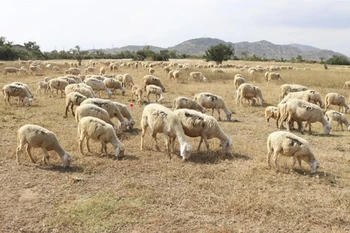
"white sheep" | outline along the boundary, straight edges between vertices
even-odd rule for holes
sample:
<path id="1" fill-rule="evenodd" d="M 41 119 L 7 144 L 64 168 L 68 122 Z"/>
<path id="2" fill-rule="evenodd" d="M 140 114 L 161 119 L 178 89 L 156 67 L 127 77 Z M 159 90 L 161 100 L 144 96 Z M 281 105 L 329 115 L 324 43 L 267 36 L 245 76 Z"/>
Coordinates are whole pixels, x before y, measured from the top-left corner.
<path id="1" fill-rule="evenodd" d="M 238 74 L 236 74 L 234 78 L 234 85 L 236 89 L 237 90 L 240 85 L 244 83 L 246 83 L 246 81 L 243 76 L 244 75 Z"/>
<path id="2" fill-rule="evenodd" d="M 69 84 L 65 89 L 65 94 L 67 95 L 71 92 L 76 91 L 74 92 L 78 92 L 83 95 L 87 97 L 88 98 L 95 98 L 95 94 L 91 87 L 87 85 L 84 83 L 79 83 L 77 84 Z"/>
<path id="3" fill-rule="evenodd" d="M 10 106 L 11 105 L 10 100 L 10 96 L 18 97 L 18 104 L 19 106 L 22 101 L 23 105 L 25 105 L 30 106 L 33 101 L 32 95 L 28 92 L 27 88 L 13 84 L 8 84 L 4 86 L 2 91 L 4 95 L 4 100 L 6 105 L 8 102 Z"/>
<path id="4" fill-rule="evenodd" d="M 108 98 L 111 98 L 112 93 L 106 86 L 103 81 L 100 80 L 96 78 L 85 78 L 83 82 L 91 87 L 94 91 L 98 91 L 100 97 L 100 95 L 99 91 L 101 91 L 101 90 L 106 92 Z"/>
<path id="5" fill-rule="evenodd" d="M 58 96 L 58 90 L 62 91 L 61 92 L 61 99 L 63 96 L 64 91 L 66 87 L 66 86 L 70 85 L 69 84 L 66 80 L 58 78 L 53 79 L 49 80 L 48 84 L 50 91 L 50 97 L 52 97 L 53 89 L 56 89 L 56 93 Z"/>
<path id="6" fill-rule="evenodd" d="M 95 67 L 86 67 L 84 71 L 85 71 L 86 74 L 95 72 Z"/>
<path id="7" fill-rule="evenodd" d="M 137 102 L 140 104 L 142 104 L 143 94 L 143 89 L 140 85 L 136 84 L 134 84 L 132 88 L 131 93 L 132 94 L 131 97 L 132 101 L 134 101 L 133 96 L 136 95 L 137 97 Z"/>
<path id="8" fill-rule="evenodd" d="M 205 82 L 207 81 L 207 78 L 203 76 L 205 75 L 202 74 L 202 72 L 192 72 L 191 71 L 190 76 L 188 80 L 189 81 L 192 79 L 196 81 L 200 81 Z"/>
<path id="9" fill-rule="evenodd" d="M 70 93 L 66 95 L 66 104 L 65 113 L 65 117 L 67 117 L 67 115 L 69 107 L 70 107 L 72 115 L 75 116 L 73 109 L 74 105 L 77 106 L 79 106 L 87 97 L 82 94 L 78 92 L 70 92 Z"/>
<path id="10" fill-rule="evenodd" d="M 103 82 L 107 88 L 111 89 L 113 91 L 117 89 L 120 89 L 121 90 L 121 94 L 123 95 L 125 94 L 125 90 L 124 90 L 122 82 L 119 81 L 115 79 L 111 78 L 105 78 L 103 81 Z"/>
<path id="11" fill-rule="evenodd" d="M 321 96 L 319 92 L 312 90 L 306 90 L 304 91 L 292 92 L 288 93 L 280 103 L 284 103 L 289 99 L 301 99 L 308 102 L 318 104 L 321 108 L 323 104 Z"/>
<path id="12" fill-rule="evenodd" d="M 345 101 L 345 97 L 342 95 L 338 93 L 328 93 L 325 97 L 325 110 L 326 112 L 328 108 L 331 104 L 334 105 L 338 105 L 339 107 L 339 112 L 343 106 L 345 114 L 349 108 Z"/>
<path id="13" fill-rule="evenodd" d="M 150 103 L 150 98 L 148 97 L 152 94 L 154 94 L 156 97 L 156 102 L 158 102 L 159 100 L 160 103 L 164 100 L 162 88 L 158 86 L 154 85 L 148 85 L 146 87 L 146 91 L 147 95 L 146 97 L 148 102 Z"/>
<path id="14" fill-rule="evenodd" d="M 62 73 L 61 69 L 57 66 L 53 66 L 52 69 L 52 71 L 58 73 Z"/>
<path id="15" fill-rule="evenodd" d="M 126 86 L 132 87 L 134 84 L 132 76 L 129 74 L 124 74 L 123 76 L 122 83 L 124 87 L 128 87 Z"/>
<path id="16" fill-rule="evenodd" d="M 14 85 L 26 88 L 29 93 L 32 99 L 33 97 L 34 99 L 34 96 L 31 91 L 28 85 L 24 83 L 20 82 L 13 82 L 10 84 Z"/>
<path id="17" fill-rule="evenodd" d="M 206 113 L 206 108 L 205 108 L 197 102 L 189 98 L 180 96 L 174 99 L 173 104 L 173 110 L 180 109 L 184 108 L 191 109 L 199 111 L 203 113 Z"/>
<path id="18" fill-rule="evenodd" d="M 104 75 L 106 72 L 105 67 L 101 67 L 100 70 L 99 74 L 102 75 Z"/>
<path id="19" fill-rule="evenodd" d="M 44 90 L 45 95 L 48 91 L 49 85 L 48 87 L 48 82 L 43 81 L 39 81 L 37 84 L 37 85 L 36 93 L 40 92 L 38 93 L 41 93 L 41 90 Z"/>
<path id="20" fill-rule="evenodd" d="M 4 74 L 7 75 L 7 73 L 14 73 L 19 74 L 20 73 L 20 69 L 15 67 L 5 67 L 4 70 Z"/>
<path id="21" fill-rule="evenodd" d="M 226 115 L 226 119 L 229 121 L 231 120 L 232 112 L 226 106 L 222 97 L 220 96 L 205 92 L 201 93 L 199 93 L 194 96 L 194 100 L 204 107 L 207 108 L 211 108 L 212 110 L 212 116 L 214 113 L 214 109 L 216 109 L 218 113 L 219 117 L 218 119 L 219 121 L 221 120 L 220 113 L 220 109 L 223 109 Z"/>
<path id="22" fill-rule="evenodd" d="M 278 163 L 278 159 L 279 155 L 290 157 L 293 157 L 293 169 L 297 160 L 301 169 L 302 169 L 301 160 L 303 160 L 310 165 L 310 173 L 312 174 L 316 172 L 318 167 L 318 162 L 315 157 L 307 141 L 304 139 L 293 134 L 289 132 L 281 131 L 275 131 L 268 136 L 267 141 L 267 151 L 268 149 L 267 157 L 267 161 L 269 167 L 270 163 L 271 154 L 273 157 L 274 165 L 278 172 L 279 168 Z"/>
<path id="23" fill-rule="evenodd" d="M 278 107 L 273 106 L 269 106 L 265 108 L 265 116 L 267 124 L 269 125 L 269 121 L 271 117 L 272 118 L 276 120 L 277 120 L 278 108 Z"/>
<path id="24" fill-rule="evenodd" d="M 23 150 L 25 145 L 27 145 L 26 150 L 32 162 L 35 163 L 35 161 L 31 153 L 31 147 L 38 148 L 42 148 L 44 155 L 43 160 L 44 164 L 49 164 L 49 156 L 48 151 L 55 150 L 60 157 L 64 167 L 69 167 L 72 156 L 62 148 L 58 141 L 56 136 L 53 132 L 46 129 L 37 125 L 27 124 L 22 126 L 18 129 L 17 134 L 18 145 L 16 151 L 16 156 L 17 164 L 20 165 L 19 152 Z"/>
<path id="25" fill-rule="evenodd" d="M 30 74 L 36 74 L 34 75 L 42 74 L 43 72 L 43 71 L 39 66 L 33 65 L 31 65 L 29 66 Z"/>
<path id="26" fill-rule="evenodd" d="M 264 102 L 265 102 L 263 98 L 261 89 L 258 87 L 248 83 L 242 83 L 238 88 L 236 92 L 237 96 L 236 99 L 237 105 L 239 102 L 240 106 L 243 102 L 243 99 L 246 99 L 250 101 L 251 100 L 253 104 L 254 102 L 255 104 L 257 98 L 262 106 Z"/>
<path id="27" fill-rule="evenodd" d="M 143 77 L 142 81 L 144 85 L 144 91 L 146 91 L 146 86 L 149 85 L 153 84 L 154 85 L 161 87 L 163 92 L 165 92 L 165 88 L 161 82 L 160 79 L 154 76 L 150 75 L 147 75 Z"/>
<path id="28" fill-rule="evenodd" d="M 111 117 L 110 116 L 106 110 L 96 105 L 92 104 L 82 104 L 76 108 L 75 115 L 75 119 L 77 123 L 83 118 L 87 116 L 90 116 L 98 118 L 111 125 L 116 129 L 116 128 L 115 124 L 111 121 Z"/>
<path id="29" fill-rule="evenodd" d="M 107 124 L 102 120 L 95 117 L 90 117 L 88 116 L 83 118 L 79 121 L 78 128 L 78 135 L 79 149 L 81 154 L 84 155 L 83 148 L 83 142 L 86 137 L 86 142 L 88 151 L 91 152 L 89 145 L 89 138 L 100 142 L 102 146 L 101 148 L 101 152 L 107 154 L 107 143 L 111 143 L 115 149 L 115 157 L 123 156 L 124 154 L 125 148 L 123 144 L 117 136 L 115 131 L 111 125 Z"/>
<path id="30" fill-rule="evenodd" d="M 198 146 L 197 151 L 199 151 L 203 140 L 209 152 L 209 146 L 208 139 L 217 138 L 221 141 L 221 146 L 224 153 L 231 153 L 232 140 L 224 133 L 215 118 L 191 109 L 178 109 L 173 112 L 177 115 L 181 122 L 185 135 L 192 137 L 201 137 L 200 142 Z"/>
<path id="31" fill-rule="evenodd" d="M 265 74 L 265 78 L 267 82 L 271 81 L 272 80 L 280 80 L 278 81 L 282 82 L 282 78 L 280 74 L 275 72 L 266 72 Z"/>
<path id="32" fill-rule="evenodd" d="M 333 121 L 339 122 L 338 123 L 336 127 L 336 131 L 338 128 L 340 124 L 342 131 L 344 131 L 343 127 L 343 123 L 350 131 L 350 124 L 346 117 L 346 115 L 341 113 L 337 111 L 332 110 L 328 110 L 325 114 L 326 119 L 328 120 L 331 125 Z"/>
<path id="33" fill-rule="evenodd" d="M 165 139 L 166 151 L 171 159 L 171 151 L 170 149 L 174 150 L 175 145 L 175 139 L 177 138 L 179 142 L 180 146 L 180 154 L 184 160 L 188 159 L 191 155 L 192 147 L 189 143 L 185 135 L 180 121 L 178 117 L 169 109 L 159 104 L 154 103 L 146 105 L 144 108 L 141 119 L 141 127 L 142 131 L 141 136 L 141 150 L 145 149 L 144 148 L 144 138 L 146 131 L 149 126 L 152 132 L 152 137 L 155 143 L 157 150 L 159 150 L 156 137 L 157 133 L 163 133 L 164 139 Z"/>
<path id="34" fill-rule="evenodd" d="M 130 129 L 132 129 L 135 124 L 135 121 L 132 116 L 127 106 L 127 105 L 117 102 L 114 101 L 113 103 L 116 105 L 122 115 L 122 116 L 128 120 L 127 127 Z"/>
<path id="35" fill-rule="evenodd" d="M 149 68 L 148 71 L 149 74 L 152 75 L 155 73 L 155 69 L 151 68 Z"/>
<path id="36" fill-rule="evenodd" d="M 344 84 L 343 89 L 347 88 L 348 90 L 350 87 L 350 81 L 346 81 Z"/>
<path id="37" fill-rule="evenodd" d="M 304 91 L 308 89 L 307 87 L 302 85 L 296 84 L 282 84 L 280 87 L 281 91 L 280 100 L 284 98 L 288 93 L 293 92 Z"/>

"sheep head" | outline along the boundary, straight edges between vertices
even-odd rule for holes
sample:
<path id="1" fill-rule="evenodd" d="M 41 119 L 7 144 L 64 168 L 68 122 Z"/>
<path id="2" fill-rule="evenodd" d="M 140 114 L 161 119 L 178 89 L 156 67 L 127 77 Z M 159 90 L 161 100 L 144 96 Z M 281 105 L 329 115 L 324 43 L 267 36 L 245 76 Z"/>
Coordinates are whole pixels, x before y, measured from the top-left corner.
<path id="1" fill-rule="evenodd" d="M 190 144 L 184 143 L 186 144 L 181 145 L 180 148 L 180 155 L 182 156 L 183 160 L 189 159 L 191 155 L 192 147 Z"/>
<path id="2" fill-rule="evenodd" d="M 72 161 L 72 156 L 67 152 L 65 153 L 64 154 L 62 158 L 63 167 L 66 168 L 68 168 L 70 165 L 71 159 Z"/>
<path id="3" fill-rule="evenodd" d="M 314 160 L 314 161 L 310 163 L 310 171 L 311 169 L 310 173 L 312 174 L 316 173 L 319 166 L 319 164 L 317 160 Z"/>

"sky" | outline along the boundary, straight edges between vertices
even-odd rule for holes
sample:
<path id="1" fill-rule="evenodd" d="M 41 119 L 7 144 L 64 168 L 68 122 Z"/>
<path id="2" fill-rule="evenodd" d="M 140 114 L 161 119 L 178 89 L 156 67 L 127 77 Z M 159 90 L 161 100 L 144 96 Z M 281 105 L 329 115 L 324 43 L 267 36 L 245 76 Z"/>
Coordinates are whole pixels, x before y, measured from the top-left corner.
<path id="1" fill-rule="evenodd" d="M 205 37 L 217 38 L 235 43 L 245 41 L 253 42 L 262 40 L 266 40 L 276 44 L 285 44 L 298 43 L 335 51 L 350 56 L 350 0 L 249 0 L 105 0 L 1 0 L 0 27 L 0 35 L 17 44 L 22 44 L 29 41 L 35 41 L 40 47 L 42 51 L 63 50 L 68 50 L 78 45 L 83 49 L 94 49 L 120 47 L 128 45 L 152 45 L 166 48 L 173 46 L 190 39 Z"/>

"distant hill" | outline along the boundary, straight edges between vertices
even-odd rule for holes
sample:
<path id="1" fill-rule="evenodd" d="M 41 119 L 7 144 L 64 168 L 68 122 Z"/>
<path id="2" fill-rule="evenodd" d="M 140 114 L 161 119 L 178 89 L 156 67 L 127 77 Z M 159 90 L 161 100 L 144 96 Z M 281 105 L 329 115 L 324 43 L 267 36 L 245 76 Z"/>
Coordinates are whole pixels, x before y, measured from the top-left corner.
<path id="1" fill-rule="evenodd" d="M 206 50 L 212 46 L 217 45 L 221 43 L 226 44 L 231 44 L 235 51 L 235 55 L 238 57 L 244 57 L 242 53 L 246 53 L 248 57 L 254 54 L 259 57 L 264 57 L 270 59 L 290 59 L 299 55 L 300 55 L 304 58 L 302 59 L 319 61 L 322 56 L 326 60 L 330 58 L 334 55 L 346 56 L 343 54 L 329 50 L 322 49 L 307 45 L 297 44 L 282 45 L 274 44 L 265 40 L 254 42 L 241 42 L 233 43 L 214 38 L 198 38 L 194 39 L 188 40 L 172 47 L 164 48 L 153 46 L 149 46 L 151 50 L 158 52 L 165 49 L 176 51 L 177 54 L 184 54 L 200 56 L 204 55 Z M 114 53 L 128 50 L 131 51 L 135 51 L 142 50 L 145 46 L 134 45 L 124 46 L 125 47 L 106 49 L 100 49 L 107 53 Z"/>

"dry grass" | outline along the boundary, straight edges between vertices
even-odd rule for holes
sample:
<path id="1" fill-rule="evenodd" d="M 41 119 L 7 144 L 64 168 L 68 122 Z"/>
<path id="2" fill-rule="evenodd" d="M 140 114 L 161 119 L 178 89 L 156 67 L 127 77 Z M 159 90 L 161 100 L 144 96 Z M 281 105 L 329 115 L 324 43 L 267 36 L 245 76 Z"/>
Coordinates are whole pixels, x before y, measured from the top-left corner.
<path id="1" fill-rule="evenodd" d="M 99 156 L 99 143 L 92 143 L 94 153 L 84 157 L 78 153 L 76 123 L 72 117 L 64 118 L 64 99 L 57 96 L 51 98 L 39 93 L 33 107 L 9 106 L 0 101 L 0 131 L 2 135 L 0 141 L 0 178 L 1 184 L 0 197 L 0 232 L 210 232 L 342 232 L 350 230 L 350 185 L 348 152 L 350 148 L 349 132 L 333 131 L 329 137 L 323 136 L 321 124 L 313 124 L 313 135 L 300 135 L 309 141 L 321 166 L 317 174 L 310 177 L 308 165 L 303 164 L 306 173 L 299 170 L 291 171 L 291 159 L 281 157 L 280 162 L 283 171 L 277 173 L 266 166 L 266 140 L 269 133 L 276 131 L 273 119 L 267 127 L 264 117 L 264 106 L 236 106 L 234 99 L 233 75 L 239 71 L 232 69 L 224 69 L 226 73 L 222 75 L 214 75 L 210 70 L 200 69 L 211 83 L 186 83 L 189 71 L 185 71 L 186 81 L 178 83 L 171 82 L 160 68 L 156 67 L 155 75 L 163 79 L 166 87 L 166 106 L 171 107 L 173 98 L 181 95 L 191 97 L 196 93 L 206 91 L 222 95 L 230 109 L 237 113 L 232 117 L 239 122 L 219 122 L 223 129 L 233 140 L 233 158 L 221 155 L 218 139 L 210 140 L 211 154 L 204 151 L 194 152 L 189 162 L 183 163 L 177 155 L 170 161 L 165 153 L 152 151 L 150 132 L 146 135 L 147 149 L 141 152 L 139 122 L 143 107 L 136 104 L 131 111 L 137 123 L 133 131 L 118 134 L 126 147 L 126 157 L 121 160 L 113 160 L 112 156 Z M 55 132 L 64 148 L 75 156 L 70 169 L 62 169 L 57 155 L 53 152 L 50 161 L 57 166 L 33 165 L 24 153 L 21 158 L 23 165 L 17 166 L 15 162 L 16 130 L 25 123 L 39 124 Z M 313 70 L 280 71 L 286 83 L 299 83 L 317 90 L 324 96 L 329 92 L 340 92 L 348 96 L 348 91 L 340 89 L 349 78 L 350 70 L 333 67 L 325 71 L 321 65 L 302 65 L 298 67 L 309 67 Z M 248 80 L 261 88 L 268 104 L 277 105 L 280 83 L 265 83 L 262 75 L 253 78 L 242 72 Z M 32 90 L 36 90 L 36 83 L 45 77 L 7 75 L 0 74 L 0 86 L 15 81 L 28 83 Z M 147 71 L 141 68 L 137 69 L 124 68 L 116 73 L 130 73 L 138 84 Z M 126 104 L 130 103 L 130 89 L 125 96 L 115 95 L 112 99 Z M 38 160 L 42 155 L 41 149 L 33 149 L 33 154 Z M 199 138 L 191 139 L 192 145 L 196 148 Z M 55 75 L 45 70 L 45 75 Z M 163 140 L 159 134 L 159 142 Z M 162 142 L 161 149 L 165 150 Z"/>

